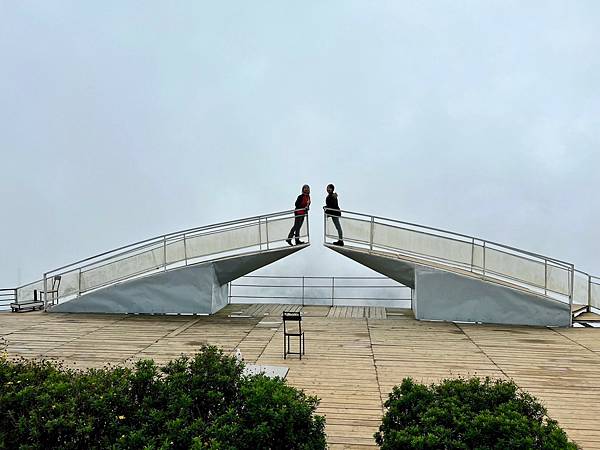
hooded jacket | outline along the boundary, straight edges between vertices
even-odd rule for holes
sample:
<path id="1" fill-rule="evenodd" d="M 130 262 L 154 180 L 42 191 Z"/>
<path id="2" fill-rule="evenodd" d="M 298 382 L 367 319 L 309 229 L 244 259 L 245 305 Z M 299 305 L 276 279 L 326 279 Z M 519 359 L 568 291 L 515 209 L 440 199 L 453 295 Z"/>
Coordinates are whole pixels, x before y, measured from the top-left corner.
<path id="1" fill-rule="evenodd" d="M 325 213 L 331 216 L 341 216 L 341 214 L 338 202 L 338 198 L 337 193 L 332 193 L 327 196 L 326 199 Z"/>

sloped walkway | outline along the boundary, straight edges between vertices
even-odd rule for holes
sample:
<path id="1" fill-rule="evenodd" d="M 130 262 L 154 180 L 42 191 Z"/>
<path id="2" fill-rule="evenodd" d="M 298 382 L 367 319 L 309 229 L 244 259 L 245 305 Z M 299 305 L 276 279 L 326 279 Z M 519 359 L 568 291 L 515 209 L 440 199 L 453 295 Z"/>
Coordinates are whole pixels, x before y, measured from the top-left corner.
<path id="1" fill-rule="evenodd" d="M 318 412 L 327 416 L 327 433 L 331 448 L 376 448 L 373 439 L 383 412 L 383 402 L 393 386 L 408 376 L 423 382 L 434 382 L 446 377 L 473 376 L 510 377 L 520 386 L 544 401 L 550 413 L 584 449 L 600 448 L 600 432 L 596 425 L 600 412 L 600 330 L 587 328 L 557 329 L 526 327 L 467 325 L 416 321 L 409 310 L 387 308 L 280 305 L 231 305 L 214 316 L 163 316 L 81 315 L 33 313 L 25 314 L 0 313 L 0 337 L 4 338 L 10 356 L 60 359 L 76 367 L 98 367 L 108 364 L 130 364 L 137 359 L 151 357 L 162 363 L 183 353 L 191 353 L 204 343 L 214 344 L 229 352 L 239 347 L 248 363 L 289 366 L 288 382 L 322 398 Z M 303 310 L 306 333 L 306 355 L 301 361 L 296 357 L 282 359 L 282 330 L 280 316 L 283 310 Z"/>

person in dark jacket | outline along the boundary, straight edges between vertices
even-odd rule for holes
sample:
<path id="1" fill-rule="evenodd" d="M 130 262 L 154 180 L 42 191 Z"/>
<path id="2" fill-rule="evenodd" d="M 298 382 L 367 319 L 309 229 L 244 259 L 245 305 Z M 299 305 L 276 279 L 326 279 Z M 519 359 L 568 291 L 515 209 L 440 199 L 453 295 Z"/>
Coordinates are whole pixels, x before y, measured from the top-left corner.
<path id="1" fill-rule="evenodd" d="M 326 198 L 326 205 L 324 208 L 326 215 L 331 218 L 337 230 L 338 234 L 339 240 L 333 243 L 333 245 L 344 246 L 342 228 L 340 222 L 341 213 L 340 208 L 338 202 L 338 195 L 334 192 L 335 188 L 333 184 L 329 184 L 326 189 L 328 194 Z"/>
<path id="2" fill-rule="evenodd" d="M 302 192 L 297 198 L 295 204 L 295 220 L 294 225 L 291 230 L 286 241 L 289 245 L 292 245 L 291 237 L 295 236 L 295 242 L 297 246 L 305 243 L 299 239 L 300 231 L 304 221 L 304 219 L 308 212 L 311 201 L 310 196 L 310 187 L 305 184 L 302 188 Z"/>

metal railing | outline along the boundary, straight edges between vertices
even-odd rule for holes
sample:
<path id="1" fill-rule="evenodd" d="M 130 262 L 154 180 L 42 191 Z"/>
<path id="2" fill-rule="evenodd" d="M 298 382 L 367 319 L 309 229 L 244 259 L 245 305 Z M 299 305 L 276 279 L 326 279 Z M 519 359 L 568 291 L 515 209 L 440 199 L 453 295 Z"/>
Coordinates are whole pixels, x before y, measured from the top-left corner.
<path id="1" fill-rule="evenodd" d="M 236 255 L 242 253 L 266 251 L 287 246 L 286 240 L 295 218 L 294 209 L 189 229 L 163 235 L 118 248 L 45 272 L 39 288 L 40 281 L 26 286 L 31 288 L 35 285 L 41 291 L 48 292 L 53 277 L 61 275 L 61 282 L 57 299 L 73 298 L 88 292 L 130 279 L 218 258 Z M 304 220 L 299 237 L 309 243 L 309 235 L 308 220 Z M 44 295 L 46 309 L 48 300 Z"/>
<path id="2" fill-rule="evenodd" d="M 6 289 L 0 289 L 0 310 L 7 310 L 10 308 L 10 304 L 17 301 L 17 288 L 10 288 Z"/>
<path id="3" fill-rule="evenodd" d="M 590 307 L 600 308 L 600 279 L 576 270 L 573 264 L 553 258 L 476 237 L 407 222 L 342 210 L 340 220 L 344 235 L 344 242 L 370 252 L 380 252 L 414 260 L 441 267 L 448 270 L 462 272 L 488 280 L 530 291 L 567 303 L 582 302 Z M 324 242 L 338 239 L 338 233 L 326 212 L 324 218 Z"/>
<path id="4" fill-rule="evenodd" d="M 410 302 L 412 297 L 412 290 L 386 277 L 318 276 L 254 276 L 248 275 L 229 283 L 229 303 L 280 303 L 310 305 L 326 305 L 330 306 L 341 305 L 370 306 L 397 306 L 402 302 Z"/>

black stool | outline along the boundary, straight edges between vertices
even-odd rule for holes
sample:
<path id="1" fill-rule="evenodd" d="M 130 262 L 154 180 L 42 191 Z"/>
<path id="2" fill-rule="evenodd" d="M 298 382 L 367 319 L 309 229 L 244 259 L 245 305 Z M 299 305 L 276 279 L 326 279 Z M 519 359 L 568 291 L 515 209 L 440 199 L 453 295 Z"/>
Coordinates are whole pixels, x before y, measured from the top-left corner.
<path id="1" fill-rule="evenodd" d="M 297 354 L 302 360 L 302 356 L 305 352 L 304 333 L 302 330 L 302 318 L 300 312 L 292 312 L 284 311 L 282 316 L 284 328 L 284 358 L 285 360 L 288 354 Z M 299 352 L 290 352 L 290 337 L 297 336 L 299 339 Z M 297 324 L 297 328 L 294 324 L 287 324 L 287 322 L 292 322 Z M 289 325 L 291 329 L 287 329 Z"/>

